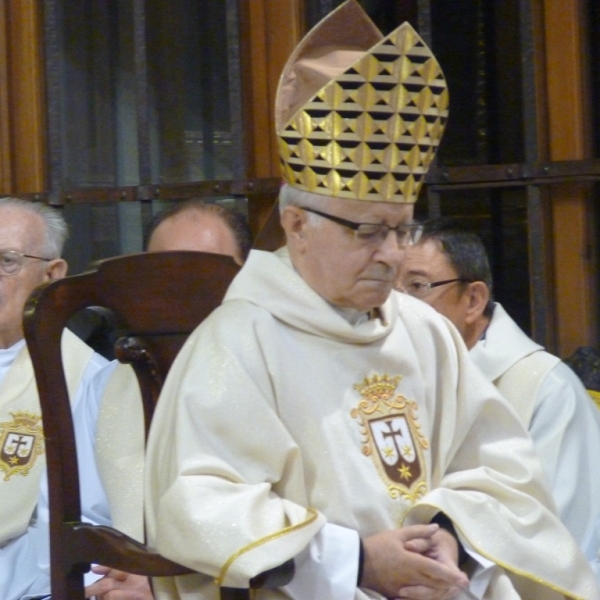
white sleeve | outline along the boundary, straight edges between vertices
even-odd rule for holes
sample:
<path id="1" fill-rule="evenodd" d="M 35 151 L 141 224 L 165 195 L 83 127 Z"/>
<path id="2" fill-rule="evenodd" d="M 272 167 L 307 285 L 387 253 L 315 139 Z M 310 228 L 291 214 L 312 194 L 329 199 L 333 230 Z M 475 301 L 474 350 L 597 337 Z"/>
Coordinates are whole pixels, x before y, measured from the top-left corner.
<path id="1" fill-rule="evenodd" d="M 546 377 L 540 388 L 529 430 L 557 505 L 559 516 L 581 547 L 592 528 L 596 528 L 600 513 L 600 479 L 597 475 L 597 459 L 600 455 L 600 413 L 576 375 L 563 363 L 559 363 Z"/>
<path id="2" fill-rule="evenodd" d="M 43 529 L 47 529 L 47 522 L 41 522 L 35 514 L 31 523 L 25 533 L 17 538 L 10 541 L 0 549 L 0 597 L 4 600 L 18 600 L 28 595 L 39 595 L 50 591 L 50 577 L 47 556 L 47 551 L 40 555 L 39 548 L 41 544 L 47 543 L 47 535 L 43 535 Z"/>
<path id="3" fill-rule="evenodd" d="M 293 580 L 282 589 L 294 600 L 313 600 L 317 598 L 327 598 L 331 600 L 354 600 L 357 586 L 359 554 L 359 537 L 357 531 L 330 523 L 326 523 L 314 537 L 304 551 L 295 557 L 295 574 Z"/>

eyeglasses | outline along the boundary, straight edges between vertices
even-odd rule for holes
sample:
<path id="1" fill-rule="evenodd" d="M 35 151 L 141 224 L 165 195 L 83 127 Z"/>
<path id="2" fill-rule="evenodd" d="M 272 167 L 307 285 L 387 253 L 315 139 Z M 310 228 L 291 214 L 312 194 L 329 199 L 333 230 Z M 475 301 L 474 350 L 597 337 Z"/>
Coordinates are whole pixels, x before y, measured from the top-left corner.
<path id="1" fill-rule="evenodd" d="M 423 229 L 422 225 L 411 223 L 406 223 L 393 227 L 383 224 L 359 223 L 351 221 L 310 208 L 305 207 L 301 207 L 306 211 L 325 218 L 350 229 L 355 232 L 355 239 L 366 245 L 377 245 L 383 243 L 386 239 L 390 231 L 394 231 L 399 245 L 409 245 L 417 243 L 421 236 Z"/>
<path id="2" fill-rule="evenodd" d="M 8 277 L 17 276 L 25 265 L 25 258 L 27 258 L 45 261 L 51 261 L 51 259 L 30 255 L 18 252 L 14 250 L 8 250 L 4 251 L 0 251 L 0 273 Z"/>
<path id="3" fill-rule="evenodd" d="M 409 280 L 398 287 L 399 291 L 406 293 L 417 298 L 422 299 L 428 296 L 434 288 L 444 285 L 456 282 L 465 283 L 473 283 L 474 280 L 466 278 L 455 278 L 434 282 L 430 282 L 420 279 Z"/>

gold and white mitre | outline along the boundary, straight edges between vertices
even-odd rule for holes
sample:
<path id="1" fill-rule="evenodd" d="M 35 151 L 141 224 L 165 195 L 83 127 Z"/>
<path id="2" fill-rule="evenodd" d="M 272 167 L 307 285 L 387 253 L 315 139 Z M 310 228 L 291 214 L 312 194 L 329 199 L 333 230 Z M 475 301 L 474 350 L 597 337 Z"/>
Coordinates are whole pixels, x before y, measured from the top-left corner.
<path id="1" fill-rule="evenodd" d="M 416 201 L 422 183 L 439 145 L 448 116 L 448 93 L 445 79 L 436 58 L 409 23 L 404 23 L 385 38 L 355 0 L 348 0 L 312 29 L 299 44 L 286 64 L 279 83 L 276 101 L 276 127 L 284 180 L 293 187 L 313 193 L 360 200 L 411 203 Z"/>

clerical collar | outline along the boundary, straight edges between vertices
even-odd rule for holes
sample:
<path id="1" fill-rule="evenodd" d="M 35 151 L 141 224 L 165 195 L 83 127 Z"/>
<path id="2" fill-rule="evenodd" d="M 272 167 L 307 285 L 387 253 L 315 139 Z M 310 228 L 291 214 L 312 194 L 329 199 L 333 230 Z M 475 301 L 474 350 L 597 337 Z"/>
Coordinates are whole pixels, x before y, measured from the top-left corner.
<path id="1" fill-rule="evenodd" d="M 0 367 L 10 366 L 23 346 L 25 345 L 25 341 L 26 340 L 22 339 L 17 342 L 8 348 L 0 348 Z"/>
<path id="2" fill-rule="evenodd" d="M 348 308 L 331 305 L 333 309 L 353 326 L 359 325 L 372 319 L 379 319 L 383 321 L 382 311 L 378 308 L 374 308 L 367 312 L 351 308 Z"/>
<path id="3" fill-rule="evenodd" d="M 0 349 L 0 382 L 4 377 L 4 376 L 14 362 L 18 354 L 25 344 L 25 340 L 23 339 L 6 349 Z"/>

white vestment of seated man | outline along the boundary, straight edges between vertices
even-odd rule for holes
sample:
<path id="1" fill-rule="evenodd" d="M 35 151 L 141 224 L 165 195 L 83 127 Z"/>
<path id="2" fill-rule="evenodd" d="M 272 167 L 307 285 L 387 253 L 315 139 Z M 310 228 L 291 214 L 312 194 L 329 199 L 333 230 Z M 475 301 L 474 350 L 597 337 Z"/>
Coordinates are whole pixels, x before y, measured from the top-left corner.
<path id="1" fill-rule="evenodd" d="M 583 553 L 558 518 L 531 441 L 513 409 L 472 362 L 458 332 L 428 306 L 393 291 L 407 245 L 417 242 L 422 228 L 412 221 L 413 206 L 441 139 L 448 116 L 448 89 L 439 63 L 408 22 L 383 37 L 355 0 L 348 0 L 306 34 L 285 64 L 277 92 L 275 122 L 285 185 L 280 192 L 280 213 L 287 246 L 274 254 L 254 250 L 230 286 L 223 303 L 190 336 L 171 368 L 152 422 L 145 471 L 145 501 L 149 542 L 163 555 L 199 573 L 155 582 L 159 599 L 209 600 L 218 598 L 218 586 L 246 587 L 252 577 L 293 559 L 296 573 L 286 587 L 256 592 L 261 599 L 348 600 L 393 598 L 517 600 L 600 599 L 599 589 Z"/>
<path id="2" fill-rule="evenodd" d="M 555 516 L 552 499 L 541 483 L 541 469 L 530 440 L 511 408 L 471 362 L 459 334 L 429 307 L 412 298 L 392 292 L 376 318 L 358 315 L 354 324 L 313 291 L 294 270 L 285 250 L 274 255 L 254 250 L 220 307 L 193 334 L 172 367 L 154 418 L 149 445 L 147 494 L 150 540 L 168 557 L 210 576 L 193 575 L 159 582 L 165 598 L 217 598 L 213 577 L 229 586 L 245 586 L 249 578 L 294 556 L 301 563 L 306 548 L 321 544 L 320 568 L 341 574 L 339 581 L 317 576 L 305 579 L 299 598 L 380 598 L 377 594 L 356 587 L 357 538 L 414 523 L 427 523 L 440 510 L 450 517 L 465 548 L 503 567 L 492 567 L 481 598 L 525 598 L 600 597 L 582 553 Z M 263 598 L 285 598 L 283 591 L 260 592 Z"/>
<path id="3" fill-rule="evenodd" d="M 13 600 L 49 593 L 50 589 L 47 482 L 40 406 L 32 364 L 24 339 L 9 348 L 0 350 L 0 442 L 1 446 L 0 465 L 2 476 L 0 483 L 0 496 L 2 500 L 2 518 L 0 522 L 0 599 Z M 67 329 L 62 338 L 63 358 L 67 383 L 74 409 L 79 403 L 80 391 L 107 362 Z M 82 502 L 86 516 L 96 523 L 109 524 L 104 495 L 96 477 L 87 477 L 94 472 L 93 457 L 88 457 L 88 462 L 80 461 L 80 475 L 83 490 Z"/>

